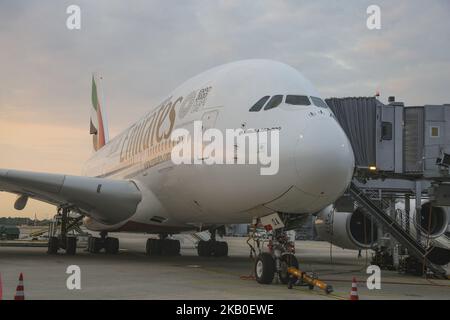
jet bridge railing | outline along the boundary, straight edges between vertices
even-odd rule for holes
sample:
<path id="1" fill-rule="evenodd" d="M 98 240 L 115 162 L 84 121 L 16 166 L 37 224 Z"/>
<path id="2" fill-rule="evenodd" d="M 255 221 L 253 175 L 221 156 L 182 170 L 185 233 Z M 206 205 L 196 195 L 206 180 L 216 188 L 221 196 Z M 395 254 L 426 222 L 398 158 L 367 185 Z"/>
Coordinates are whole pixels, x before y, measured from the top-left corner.
<path id="1" fill-rule="evenodd" d="M 403 227 L 393 218 L 383 210 L 383 206 L 385 206 L 382 199 L 379 199 L 380 203 L 379 206 L 367 195 L 352 182 L 349 188 L 349 193 L 357 203 L 371 215 L 400 243 L 406 248 L 407 248 L 409 253 L 425 263 L 425 265 L 437 275 L 442 276 L 446 276 L 446 271 L 440 266 L 435 264 L 429 260 L 428 256 L 435 248 L 432 246 L 427 247 L 422 241 L 415 238 L 409 233 L 403 229 Z"/>
<path id="2" fill-rule="evenodd" d="M 444 248 L 450 248 L 449 243 L 450 245 L 450 239 L 445 233 L 437 237 L 433 237 L 429 235 L 430 231 L 423 227 L 417 222 L 416 218 L 410 219 L 404 214 L 399 217 L 397 214 L 397 220 L 400 225 L 405 225 L 405 227 L 408 222 L 412 227 L 410 233 L 413 236 L 419 241 L 426 247 L 433 245 L 433 243 L 437 242 L 441 244 Z"/>
<path id="3" fill-rule="evenodd" d="M 395 209 L 395 215 L 393 219 L 395 221 L 399 224 L 399 226 L 421 243 L 424 248 L 428 247 L 433 243 L 435 239 L 429 235 L 429 230 L 428 230 L 418 223 L 416 217 L 411 218 L 406 212 L 400 209 Z M 391 203 L 380 196 L 379 192 L 372 190 L 364 190 L 365 195 L 373 201 L 379 204 L 379 208 L 385 212 L 388 216 L 391 208 Z M 450 239 L 444 234 L 439 236 L 440 240 L 438 241 L 441 243 L 450 243 Z"/>

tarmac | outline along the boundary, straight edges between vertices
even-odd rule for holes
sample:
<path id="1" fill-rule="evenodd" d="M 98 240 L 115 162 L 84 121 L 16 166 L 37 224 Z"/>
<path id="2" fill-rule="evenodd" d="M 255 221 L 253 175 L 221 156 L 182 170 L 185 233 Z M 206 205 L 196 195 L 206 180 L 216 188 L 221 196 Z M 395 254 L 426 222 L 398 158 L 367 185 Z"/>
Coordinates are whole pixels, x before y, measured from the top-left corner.
<path id="1" fill-rule="evenodd" d="M 349 299 L 353 276 L 358 280 L 358 294 L 360 300 L 372 299 L 399 300 L 426 299 L 450 299 L 450 281 L 431 279 L 400 274 L 396 271 L 381 271 L 381 289 L 368 290 L 366 282 L 369 275 L 365 272 L 370 262 L 370 252 L 362 251 L 362 258 L 357 258 L 357 251 L 345 250 L 332 246 L 328 242 L 296 241 L 296 255 L 300 263 L 300 269 L 309 272 L 315 272 L 320 279 L 333 286 L 334 290 L 330 295 L 317 288 L 311 290 L 307 287 L 297 286 L 290 290 L 284 285 L 275 281 L 270 285 L 261 285 L 251 278 L 254 262 L 249 256 L 249 249 L 246 243 L 246 238 L 225 238 L 229 245 L 229 258 L 206 258 L 198 257 L 195 249 L 189 242 L 182 245 L 181 256 L 173 257 L 150 257 L 145 254 L 145 243 L 148 235 L 126 234 L 115 234 L 120 240 L 121 249 L 118 255 L 90 254 L 79 248 L 76 256 L 66 256 L 63 251 L 55 256 L 47 255 L 44 247 L 0 247 L 0 272 L 3 283 L 3 299 L 13 299 L 20 272 L 24 275 L 25 298 L 49 300 L 58 299 L 68 300 L 79 299 L 97 300 L 102 299 L 176 299 L 189 300 L 206 299 L 313 300 L 321 299 L 344 300 Z M 70 265 L 78 265 L 81 271 L 81 289 L 69 290 L 66 285 L 69 275 L 65 272 Z"/>

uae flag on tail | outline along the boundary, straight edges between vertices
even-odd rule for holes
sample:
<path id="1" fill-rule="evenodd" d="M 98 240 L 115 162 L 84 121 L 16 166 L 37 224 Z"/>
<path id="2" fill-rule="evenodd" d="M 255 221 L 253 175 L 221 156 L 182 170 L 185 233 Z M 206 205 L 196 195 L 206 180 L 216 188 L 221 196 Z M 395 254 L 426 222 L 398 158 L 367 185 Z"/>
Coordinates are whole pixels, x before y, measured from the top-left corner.
<path id="1" fill-rule="evenodd" d="M 93 147 L 95 151 L 96 151 L 103 147 L 108 141 L 108 134 L 105 111 L 101 102 L 100 101 L 98 91 L 98 83 L 99 85 L 98 77 L 94 74 L 92 77 L 92 105 L 90 121 L 90 133 L 93 137 Z"/>

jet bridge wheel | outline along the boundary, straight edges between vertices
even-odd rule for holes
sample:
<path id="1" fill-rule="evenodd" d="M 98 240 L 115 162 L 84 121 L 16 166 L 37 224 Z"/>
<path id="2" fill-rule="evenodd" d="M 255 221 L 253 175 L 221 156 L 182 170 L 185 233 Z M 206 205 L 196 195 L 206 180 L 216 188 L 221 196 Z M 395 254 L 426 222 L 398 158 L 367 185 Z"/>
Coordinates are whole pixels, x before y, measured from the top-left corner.
<path id="1" fill-rule="evenodd" d="M 255 262 L 255 270 L 254 270 L 256 281 L 261 284 L 271 284 L 273 280 L 275 273 L 276 268 L 275 264 L 275 260 L 270 253 L 261 253 L 257 258 Z"/>
<path id="2" fill-rule="evenodd" d="M 299 264 L 297 258 L 292 254 L 283 254 L 280 259 L 280 270 L 278 271 L 278 275 L 281 283 L 286 284 L 288 284 L 290 279 L 289 273 L 287 271 L 289 267 L 299 268 Z"/>

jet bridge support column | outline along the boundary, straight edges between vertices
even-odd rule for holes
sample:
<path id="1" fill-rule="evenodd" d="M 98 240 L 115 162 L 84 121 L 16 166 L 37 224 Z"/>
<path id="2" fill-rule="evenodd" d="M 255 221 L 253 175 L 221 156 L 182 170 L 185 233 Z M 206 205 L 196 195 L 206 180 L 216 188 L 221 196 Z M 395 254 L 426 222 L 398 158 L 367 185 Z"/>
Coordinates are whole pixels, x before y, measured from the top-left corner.
<path id="1" fill-rule="evenodd" d="M 405 230 L 409 235 L 410 233 L 410 196 L 411 195 L 407 194 L 405 196 Z"/>
<path id="2" fill-rule="evenodd" d="M 416 223 L 418 218 L 417 214 L 421 212 L 422 200 L 422 186 L 420 182 L 421 181 L 416 181 L 415 196 L 415 217 L 412 218 L 417 220 L 416 221 Z M 417 230 L 416 235 L 417 241 L 420 241 L 421 235 L 422 237 L 420 230 Z"/>

